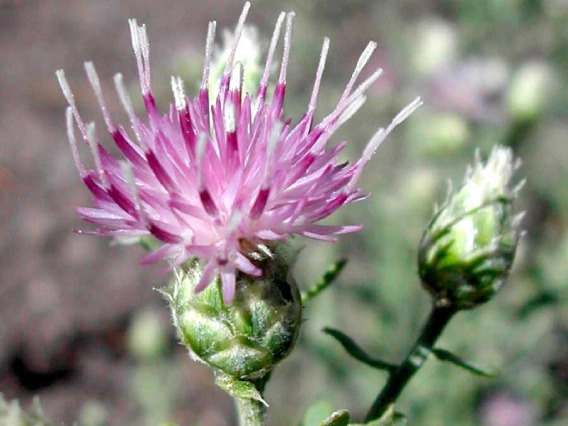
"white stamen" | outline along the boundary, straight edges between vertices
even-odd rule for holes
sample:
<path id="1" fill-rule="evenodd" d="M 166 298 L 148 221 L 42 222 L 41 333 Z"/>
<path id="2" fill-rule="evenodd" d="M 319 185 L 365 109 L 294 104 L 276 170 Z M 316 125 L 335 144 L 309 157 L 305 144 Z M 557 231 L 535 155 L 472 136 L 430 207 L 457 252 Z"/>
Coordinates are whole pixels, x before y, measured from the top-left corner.
<path id="1" fill-rule="evenodd" d="M 367 145 L 363 153 L 358 167 L 347 186 L 348 189 L 352 189 L 359 177 L 365 164 L 369 161 L 380 145 L 394 128 L 403 121 L 422 104 L 420 97 L 418 97 L 408 105 L 401 111 L 398 113 L 386 129 L 380 128 L 371 139 Z"/>
<path id="2" fill-rule="evenodd" d="M 179 111 L 185 110 L 187 104 L 186 99 L 183 80 L 179 77 L 171 76 L 171 82 L 172 90 L 174 97 L 176 109 Z"/>
<path id="3" fill-rule="evenodd" d="M 376 42 L 371 41 L 364 50 L 359 58 L 356 66 L 340 100 L 338 103 L 341 104 L 349 95 L 352 89 L 354 84 L 364 67 L 367 63 L 377 46 Z"/>
<path id="4" fill-rule="evenodd" d="M 139 33 L 139 37 L 141 44 L 142 50 L 142 54 L 144 61 L 145 76 L 146 80 L 145 83 L 149 92 L 151 87 L 150 80 L 150 61 L 149 57 L 150 53 L 150 47 L 146 27 L 147 26 L 143 25 L 138 28 Z"/>
<path id="5" fill-rule="evenodd" d="M 145 95 L 150 92 L 150 78 L 149 55 L 149 44 L 145 25 L 138 26 L 136 19 L 130 19 L 129 22 L 133 49 L 136 57 L 142 94 Z"/>
<path id="6" fill-rule="evenodd" d="M 199 136 L 196 147 L 196 160 L 198 167 L 200 167 L 203 156 L 204 156 L 207 144 L 207 134 L 205 133 L 200 133 Z"/>
<path id="7" fill-rule="evenodd" d="M 362 95 L 382 74 L 383 70 L 379 68 L 375 72 L 356 88 L 354 92 L 345 100 L 343 104 L 339 104 L 338 106 L 341 105 L 341 108 L 343 108 L 345 104 L 351 103 L 355 99 Z"/>
<path id="8" fill-rule="evenodd" d="M 73 108 L 75 104 L 74 100 L 74 96 L 65 75 L 64 71 L 61 69 L 56 71 L 56 76 L 57 78 L 63 93 L 67 101 L 72 108 Z"/>
<path id="9" fill-rule="evenodd" d="M 139 73 L 139 77 L 141 84 L 143 81 L 143 65 L 139 38 L 138 27 L 136 19 L 129 19 L 129 23 L 131 35 L 131 40 L 137 63 Z"/>
<path id="10" fill-rule="evenodd" d="M 96 170 L 101 180 L 106 184 L 106 179 L 99 152 L 95 129 L 95 122 L 89 122 L 86 127 L 89 144 L 94 160 L 95 164 Z"/>
<path id="11" fill-rule="evenodd" d="M 284 126 L 282 122 L 278 121 L 276 122 L 275 122 L 270 133 L 269 137 L 267 150 L 268 154 L 268 158 L 269 160 L 272 156 L 280 138 L 281 133 Z"/>
<path id="12" fill-rule="evenodd" d="M 267 149 L 266 166 L 264 172 L 262 188 L 263 189 L 269 188 L 271 177 L 274 172 L 272 164 L 272 159 L 277 146 L 280 139 L 281 133 L 284 126 L 282 122 L 276 121 L 273 126 L 270 133 L 268 141 Z"/>
<path id="13" fill-rule="evenodd" d="M 281 12 L 276 23 L 271 40 L 270 45 L 267 56 L 266 64 L 262 78 L 259 87 L 267 87 L 270 74 L 270 70 L 272 63 L 274 54 L 279 38 L 282 24 L 286 15 L 285 12 Z"/>
<path id="14" fill-rule="evenodd" d="M 70 144 L 71 149 L 73 158 L 80 175 L 83 176 L 85 175 L 85 170 L 80 158 L 77 147 L 77 143 L 74 131 L 74 123 L 73 112 L 71 107 L 67 107 L 66 112 L 66 123 L 68 139 Z"/>
<path id="15" fill-rule="evenodd" d="M 197 172 L 196 172 L 198 184 L 198 190 L 201 192 L 204 188 L 202 170 L 202 159 L 205 153 L 206 149 L 207 141 L 207 137 L 205 133 L 200 133 L 196 148 L 196 160 Z"/>
<path id="16" fill-rule="evenodd" d="M 343 111 L 334 127 L 334 131 L 341 126 L 347 121 L 363 106 L 366 101 L 366 95 L 362 95 L 358 98 L 357 98 Z"/>
<path id="17" fill-rule="evenodd" d="M 112 134 L 116 129 L 110 117 L 103 95 L 102 89 L 98 75 L 94 66 L 92 62 L 86 62 L 84 66 L 89 80 L 97 99 L 99 106 L 102 111 L 105 123 L 108 129 Z"/>
<path id="18" fill-rule="evenodd" d="M 211 64 L 211 60 L 214 41 L 215 40 L 216 22 L 211 20 L 208 25 L 208 29 L 206 41 L 205 56 L 204 67 L 201 85 L 199 89 L 207 89 L 208 87 L 209 76 Z"/>
<path id="19" fill-rule="evenodd" d="M 244 6 L 240 16 L 235 30 L 233 43 L 230 54 L 223 72 L 223 76 L 227 75 L 231 72 L 236 52 L 243 29 L 246 18 L 251 5 L 251 3 L 247 1 Z"/>
<path id="20" fill-rule="evenodd" d="M 286 76 L 291 46 L 291 42 L 292 24 L 295 13 L 293 12 L 289 12 L 286 17 L 286 30 L 284 38 L 284 49 L 281 67 L 280 74 L 278 81 L 279 83 L 284 84 L 286 81 Z"/>
<path id="21" fill-rule="evenodd" d="M 243 65 L 241 61 L 237 62 L 233 68 L 230 81 L 230 90 L 233 91 L 241 90 L 243 83 L 243 74 L 244 76 Z"/>
<path id="22" fill-rule="evenodd" d="M 132 193 L 135 203 L 135 209 L 139 212 L 142 219 L 145 223 L 145 218 L 144 213 L 140 206 L 141 206 L 140 198 L 138 189 L 136 183 L 135 176 L 133 170 L 132 165 L 126 161 L 120 161 L 120 165 L 122 170 L 122 174 L 126 182 Z"/>
<path id="23" fill-rule="evenodd" d="M 141 145 L 142 141 L 140 134 L 138 120 L 135 114 L 134 107 L 131 99 L 124 83 L 122 74 L 117 73 L 114 77 L 115 88 L 119 96 L 122 105 L 127 114 L 133 130 L 135 134 L 136 138 Z"/>
<path id="24" fill-rule="evenodd" d="M 363 95 L 366 90 L 379 78 L 382 73 L 382 69 L 379 68 L 368 78 L 362 83 L 358 87 L 349 97 L 342 102 L 337 104 L 336 108 L 327 116 L 324 119 L 320 125 L 327 125 L 331 121 L 335 120 L 339 116 L 342 114 L 345 109 Z"/>
<path id="25" fill-rule="evenodd" d="M 391 129 L 403 122 L 407 118 L 418 108 L 424 104 L 420 97 L 418 97 L 415 99 L 401 111 L 397 115 L 387 129 Z"/>
<path id="26" fill-rule="evenodd" d="M 353 175 L 351 180 L 347 186 L 348 189 L 352 189 L 355 184 L 360 176 L 365 164 L 368 162 L 380 144 L 385 140 L 386 136 L 384 128 L 379 128 L 368 143 L 363 152 L 360 162 L 359 166 Z"/>
<path id="27" fill-rule="evenodd" d="M 244 215 L 244 214 L 240 209 L 236 208 L 234 208 L 226 228 L 226 232 L 228 236 L 229 235 L 233 233 L 239 225 Z"/>
<path id="28" fill-rule="evenodd" d="M 134 126 L 136 122 L 136 116 L 134 110 L 133 104 L 128 92 L 124 83 L 122 74 L 118 73 L 114 77 L 115 88 L 119 96 L 122 105 L 128 116 L 132 126 Z"/>
<path id="29" fill-rule="evenodd" d="M 120 161 L 120 164 L 122 172 L 123 177 L 128 186 L 135 189 L 135 179 L 132 167 L 127 161 Z"/>
<path id="30" fill-rule="evenodd" d="M 323 73 L 325 68 L 327 56 L 329 50 L 330 42 L 329 38 L 325 37 L 321 53 L 313 89 L 308 109 L 308 113 L 313 112 L 315 109 L 318 94 Z"/>
<path id="31" fill-rule="evenodd" d="M 366 96 L 362 95 L 350 103 L 340 115 L 336 122 L 325 130 L 324 134 L 312 148 L 312 152 L 318 152 L 322 147 L 326 145 L 329 138 L 332 135 L 362 107 L 366 101 Z"/>
<path id="32" fill-rule="evenodd" d="M 56 71 L 56 75 L 63 93 L 71 108 L 74 117 L 83 139 L 86 144 L 89 145 L 89 140 L 86 129 L 85 125 L 78 111 L 75 101 L 73 93 L 67 80 L 65 76 L 64 71 L 60 69 L 61 70 Z"/>
<path id="33" fill-rule="evenodd" d="M 259 251 L 267 257 L 272 258 L 274 258 L 274 254 L 269 247 L 264 244 L 261 243 L 256 245 Z"/>
<path id="34" fill-rule="evenodd" d="M 231 99 L 228 99 L 225 104 L 224 111 L 223 109 L 225 129 L 226 133 L 231 133 L 235 132 L 236 128 L 236 122 L 235 107 Z"/>

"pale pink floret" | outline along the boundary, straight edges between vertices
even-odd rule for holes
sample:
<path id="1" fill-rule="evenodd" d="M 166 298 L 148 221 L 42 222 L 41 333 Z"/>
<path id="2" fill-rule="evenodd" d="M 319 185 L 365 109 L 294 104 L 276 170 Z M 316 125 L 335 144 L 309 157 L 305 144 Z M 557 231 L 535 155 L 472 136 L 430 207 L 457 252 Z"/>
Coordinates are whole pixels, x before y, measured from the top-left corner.
<path id="1" fill-rule="evenodd" d="M 199 94 L 191 101 L 185 94 L 180 78 L 171 78 L 175 101 L 167 115 L 159 112 L 151 90 L 148 40 L 145 26 L 138 26 L 135 20 L 129 21 L 147 117 L 146 123 L 136 116 L 120 74 L 115 77 L 117 91 L 130 120 L 134 140 L 108 114 L 97 73 L 91 63 L 86 63 L 86 70 L 104 116 L 107 128 L 126 161 L 120 161 L 113 157 L 96 141 L 93 124 L 85 124 L 77 110 L 71 90 L 61 70 L 56 73 L 70 106 L 67 112 L 68 133 L 74 159 L 83 180 L 92 193 L 94 208 L 78 208 L 82 219 L 97 225 L 98 229 L 88 233 L 117 237 L 134 237 L 152 235 L 162 242 L 162 246 L 142 259 L 144 264 L 166 259 L 175 267 L 197 256 L 206 263 L 197 291 L 203 290 L 217 275 L 221 277 L 225 302 L 231 304 L 235 291 L 237 270 L 253 276 L 261 276 L 261 271 L 249 258 L 250 247 L 283 240 L 293 234 L 326 241 L 335 241 L 337 235 L 360 230 L 360 225 L 328 226 L 317 224 L 343 205 L 364 198 L 355 185 L 363 167 L 390 131 L 421 104 L 418 98 L 402 111 L 386 129 L 380 129 L 372 138 L 360 159 L 352 165 L 338 164 L 338 155 L 346 143 L 330 148 L 327 143 L 335 130 L 362 106 L 365 91 L 381 75 L 379 69 L 355 89 L 355 82 L 376 46 L 372 41 L 362 54 L 351 78 L 335 109 L 316 126 L 312 122 L 319 88 L 330 41 L 325 39 L 308 110 L 296 125 L 285 119 L 283 113 L 293 14 L 280 14 L 268 52 L 266 67 L 257 94 L 242 94 L 242 65 L 234 62 L 234 55 L 250 4 L 247 2 L 237 25 L 232 52 L 221 79 L 218 98 L 210 103 L 207 85 L 216 23 L 209 24 L 203 77 Z M 286 20 L 284 51 L 278 80 L 270 104 L 266 100 L 270 69 L 282 26 Z M 79 158 L 73 120 L 93 154 L 95 169 L 87 169 Z"/>

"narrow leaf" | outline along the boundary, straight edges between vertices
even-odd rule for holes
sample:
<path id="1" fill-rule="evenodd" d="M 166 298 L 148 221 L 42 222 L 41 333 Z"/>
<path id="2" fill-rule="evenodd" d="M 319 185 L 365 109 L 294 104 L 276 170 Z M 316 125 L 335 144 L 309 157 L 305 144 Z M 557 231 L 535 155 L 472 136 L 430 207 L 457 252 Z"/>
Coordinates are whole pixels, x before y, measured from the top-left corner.
<path id="1" fill-rule="evenodd" d="M 394 371 L 397 366 L 393 364 L 380 360 L 374 358 L 369 355 L 349 337 L 339 330 L 325 327 L 322 331 L 325 333 L 336 339 L 352 357 L 365 364 L 373 368 L 390 372 Z"/>
<path id="2" fill-rule="evenodd" d="M 262 395 L 252 382 L 242 380 L 238 380 L 226 375 L 218 375 L 215 380 L 215 384 L 220 388 L 230 394 L 232 397 L 240 399 L 252 399 L 260 402 L 267 407 L 269 406 L 262 397 Z"/>
<path id="3" fill-rule="evenodd" d="M 320 424 L 320 426 L 349 426 L 350 418 L 349 412 L 346 410 L 340 410 L 335 412 L 329 417 Z"/>
<path id="4" fill-rule="evenodd" d="M 374 420 L 364 424 L 352 424 L 349 426 L 401 426 L 407 424 L 407 418 L 403 414 L 396 411 L 395 410 L 394 404 L 391 404 L 381 418 Z"/>
<path id="5" fill-rule="evenodd" d="M 331 285 L 338 276 L 347 263 L 347 259 L 341 259 L 331 265 L 323 276 L 318 283 L 317 283 L 311 288 L 305 292 L 303 292 L 301 297 L 303 305 L 304 304 L 313 298 L 318 295 L 330 285 Z"/>
<path id="6" fill-rule="evenodd" d="M 499 371 L 493 367 L 485 368 L 471 364 L 449 351 L 444 349 L 434 348 L 431 353 L 439 360 L 442 361 L 449 362 L 467 371 L 476 375 L 488 378 L 494 378 L 499 375 Z"/>

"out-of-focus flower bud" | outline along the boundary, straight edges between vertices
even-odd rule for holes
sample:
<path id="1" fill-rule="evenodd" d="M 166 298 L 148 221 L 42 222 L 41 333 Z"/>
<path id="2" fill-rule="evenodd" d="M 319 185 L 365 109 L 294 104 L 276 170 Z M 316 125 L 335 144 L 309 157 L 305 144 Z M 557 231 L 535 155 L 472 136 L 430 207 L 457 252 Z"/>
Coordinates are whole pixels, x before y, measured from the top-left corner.
<path id="1" fill-rule="evenodd" d="M 483 425 L 492 426 L 527 426 L 534 425 L 539 423 L 538 419 L 539 415 L 537 407 L 530 402 L 516 398 L 508 393 L 503 391 L 489 396 L 482 404 L 480 412 L 483 421 Z"/>
<path id="2" fill-rule="evenodd" d="M 168 335 L 167 331 L 159 313 L 153 310 L 143 310 L 136 313 L 128 330 L 127 341 L 130 352 L 137 358 L 143 360 L 150 360 L 155 359 L 162 355 L 166 347 Z"/>
<path id="3" fill-rule="evenodd" d="M 512 264 L 519 237 L 521 233 L 519 227 L 523 214 L 514 214 L 512 204 L 522 184 L 512 188 L 511 181 L 514 171 L 520 166 L 520 160 L 515 160 L 511 148 L 497 146 L 493 150 L 488 160 L 484 165 L 477 156 L 474 166 L 468 169 L 463 186 L 455 193 L 450 192 L 443 206 L 438 209 L 423 236 L 420 244 L 418 258 L 419 272 L 423 285 L 432 295 L 437 306 L 449 306 L 459 309 L 470 309 L 488 301 L 501 287 L 505 281 Z"/>
<path id="4" fill-rule="evenodd" d="M 258 29 L 253 26 L 245 25 L 238 43 L 234 60 L 242 65 L 243 92 L 253 95 L 257 92 L 264 68 L 263 57 L 266 45 L 265 41 L 260 37 Z M 216 45 L 214 50 L 211 64 L 210 79 L 210 91 L 212 100 L 216 99 L 218 90 L 225 67 L 230 57 L 233 45 L 235 41 L 233 32 L 226 29 L 222 34 L 222 41 L 221 45 Z"/>
<path id="5" fill-rule="evenodd" d="M 409 127 L 409 139 L 413 142 L 409 145 L 414 148 L 419 156 L 423 157 L 424 154 L 434 156 L 446 156 L 454 154 L 465 146 L 470 136 L 470 132 L 468 124 L 460 115 L 452 113 L 431 113 L 423 113 L 418 119 L 413 121 Z"/>
<path id="6" fill-rule="evenodd" d="M 531 121 L 537 119 L 544 111 L 547 102 L 552 92 L 553 80 L 554 73 L 546 63 L 537 61 L 524 64 L 516 73 L 510 85 L 507 97 L 507 102 L 510 115 L 516 121 Z"/>
<path id="7" fill-rule="evenodd" d="M 406 206 L 414 212 L 419 212 L 426 213 L 425 209 L 432 204 L 435 199 L 437 187 L 439 182 L 436 170 L 427 168 L 417 168 L 411 169 L 401 182 L 401 188 L 405 189 L 401 191 Z"/>
<path id="8" fill-rule="evenodd" d="M 458 49 L 458 37 L 454 26 L 450 23 L 441 19 L 429 17 L 418 23 L 413 33 L 411 63 L 412 69 L 419 75 L 431 75 L 443 69 L 453 62 L 457 55 Z"/>
<path id="9" fill-rule="evenodd" d="M 220 281 L 213 283 L 195 295 L 194 289 L 201 279 L 202 269 L 196 261 L 190 261 L 186 267 L 177 269 L 173 283 L 164 293 L 171 306 L 175 325 L 182 341 L 195 359 L 227 375 L 240 380 L 254 380 L 262 378 L 279 362 L 288 355 L 295 343 L 301 323 L 302 307 L 299 291 L 290 273 L 293 261 L 282 249 L 272 252 L 267 249 L 265 253 L 256 253 L 256 265 L 262 269 L 262 277 L 254 277 L 241 273 L 237 274 L 236 294 L 230 306 L 224 304 Z"/>

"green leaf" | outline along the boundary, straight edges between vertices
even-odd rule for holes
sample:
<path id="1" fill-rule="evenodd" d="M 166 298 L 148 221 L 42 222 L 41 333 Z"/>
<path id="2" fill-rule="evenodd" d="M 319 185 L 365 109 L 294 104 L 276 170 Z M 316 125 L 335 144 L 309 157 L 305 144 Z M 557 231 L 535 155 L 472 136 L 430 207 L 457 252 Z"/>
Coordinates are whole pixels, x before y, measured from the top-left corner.
<path id="1" fill-rule="evenodd" d="M 318 283 L 317 283 L 311 288 L 305 292 L 302 292 L 301 298 L 303 306 L 307 302 L 313 298 L 318 295 L 330 285 L 333 283 L 347 263 L 347 259 L 341 259 L 331 265 L 323 276 Z"/>
<path id="2" fill-rule="evenodd" d="M 318 426 L 349 426 L 350 418 L 349 412 L 346 410 L 340 410 L 335 412 L 329 417 Z"/>
<path id="3" fill-rule="evenodd" d="M 218 374 L 215 380 L 215 384 L 223 390 L 230 394 L 232 397 L 240 399 L 250 399 L 258 401 L 268 407 L 268 405 L 260 392 L 252 382 L 242 380 L 238 380 L 227 375 Z"/>
<path id="4" fill-rule="evenodd" d="M 384 370 L 390 372 L 394 371 L 397 366 L 393 364 L 380 360 L 374 358 L 369 355 L 350 338 L 342 332 L 338 330 L 326 327 L 322 330 L 325 333 L 336 339 L 352 357 L 365 364 L 375 369 Z"/>
<path id="5" fill-rule="evenodd" d="M 499 375 L 499 371 L 494 367 L 482 367 L 469 363 L 458 356 L 447 350 L 435 348 L 432 349 L 432 353 L 438 360 L 442 361 L 449 362 L 467 371 L 476 375 L 488 378 L 494 378 Z"/>

